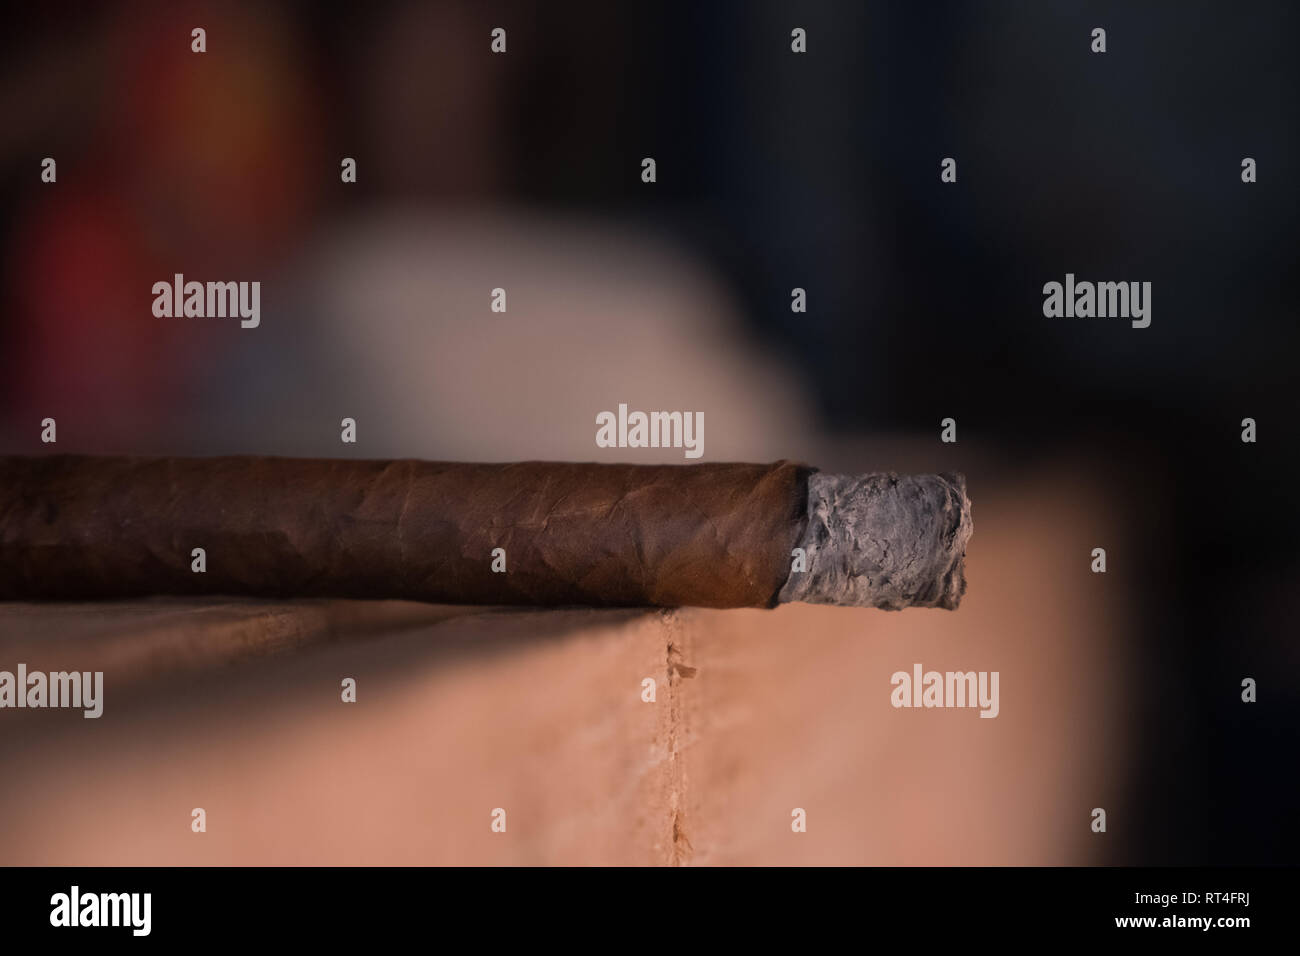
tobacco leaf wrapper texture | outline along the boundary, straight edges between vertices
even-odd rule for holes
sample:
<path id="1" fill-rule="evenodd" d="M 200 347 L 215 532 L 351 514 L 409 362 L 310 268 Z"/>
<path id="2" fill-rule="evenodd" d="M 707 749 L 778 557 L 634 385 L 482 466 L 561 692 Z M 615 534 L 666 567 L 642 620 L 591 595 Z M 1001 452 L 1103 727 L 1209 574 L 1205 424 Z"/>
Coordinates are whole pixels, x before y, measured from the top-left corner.
<path id="1" fill-rule="evenodd" d="M 791 601 L 882 607 L 957 607 L 965 587 L 963 559 L 972 524 L 964 479 L 958 475 L 824 475 L 798 463 L 655 465 L 530 462 L 499 464 L 270 458 L 146 458 L 53 456 L 0 458 L 0 599 L 101 599 L 163 594 L 219 594 L 276 597 L 398 598 L 454 604 L 763 607 Z M 192 549 L 204 548 L 206 571 L 192 571 Z M 791 572 L 795 548 L 807 554 L 807 570 Z M 491 570 L 496 548 L 505 549 L 506 571 Z"/>

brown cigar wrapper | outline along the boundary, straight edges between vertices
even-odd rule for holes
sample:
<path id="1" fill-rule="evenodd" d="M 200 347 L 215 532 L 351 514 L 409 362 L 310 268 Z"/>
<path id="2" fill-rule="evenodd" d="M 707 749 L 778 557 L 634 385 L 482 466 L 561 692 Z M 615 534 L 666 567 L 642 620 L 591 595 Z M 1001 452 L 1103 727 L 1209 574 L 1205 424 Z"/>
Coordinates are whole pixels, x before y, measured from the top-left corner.
<path id="1" fill-rule="evenodd" d="M 771 607 L 790 572 L 791 552 L 805 528 L 808 468 L 793 463 L 662 466 L 536 462 L 493 464 L 264 458 L 114 458 L 55 456 L 0 459 L 0 599 L 101 599 L 163 594 L 223 594 L 277 597 L 400 598 L 444 603 L 623 606 Z M 506 549 L 507 572 L 491 571 L 494 548 Z M 206 572 L 191 571 L 193 548 L 206 550 Z"/>

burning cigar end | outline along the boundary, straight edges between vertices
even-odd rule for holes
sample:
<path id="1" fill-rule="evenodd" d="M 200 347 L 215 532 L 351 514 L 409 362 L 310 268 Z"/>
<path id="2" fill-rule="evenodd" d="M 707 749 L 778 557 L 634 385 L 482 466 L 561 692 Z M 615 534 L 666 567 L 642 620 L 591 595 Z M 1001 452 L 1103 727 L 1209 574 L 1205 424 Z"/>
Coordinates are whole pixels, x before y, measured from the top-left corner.
<path id="1" fill-rule="evenodd" d="M 807 520 L 798 546 L 806 555 L 807 570 L 791 573 L 778 596 L 781 603 L 797 601 L 846 606 L 864 606 L 892 610 L 914 607 L 957 608 L 965 591 L 964 554 L 973 529 L 964 476 L 953 474 L 899 476 L 891 474 L 837 475 L 814 473 L 808 477 Z"/>

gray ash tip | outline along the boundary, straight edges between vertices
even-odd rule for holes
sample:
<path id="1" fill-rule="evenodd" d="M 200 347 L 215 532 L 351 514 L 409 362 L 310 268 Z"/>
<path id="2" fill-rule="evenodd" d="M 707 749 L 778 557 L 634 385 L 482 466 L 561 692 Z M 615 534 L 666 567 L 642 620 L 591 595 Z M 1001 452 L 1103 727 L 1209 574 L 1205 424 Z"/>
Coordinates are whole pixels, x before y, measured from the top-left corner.
<path id="1" fill-rule="evenodd" d="M 798 546 L 807 554 L 807 570 L 792 572 L 781 590 L 777 601 L 872 607 L 891 610 L 913 607 L 956 609 L 965 590 L 964 553 L 972 531 L 971 508 L 962 474 L 899 476 L 891 473 L 863 475 L 831 475 L 815 473 L 808 478 L 808 522 Z"/>

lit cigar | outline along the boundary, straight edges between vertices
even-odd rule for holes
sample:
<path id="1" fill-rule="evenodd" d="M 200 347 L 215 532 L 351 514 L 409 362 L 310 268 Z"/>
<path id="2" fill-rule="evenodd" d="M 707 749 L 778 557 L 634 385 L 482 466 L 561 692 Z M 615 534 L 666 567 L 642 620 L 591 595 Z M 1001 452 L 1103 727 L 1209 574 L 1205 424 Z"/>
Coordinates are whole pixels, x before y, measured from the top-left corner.
<path id="1" fill-rule="evenodd" d="M 53 456 L 0 458 L 0 599 L 90 599 L 209 594 L 285 597 L 389 598 L 458 604 L 525 605 L 764 607 L 795 601 L 852 606 L 957 608 L 965 588 L 963 555 L 973 526 L 962 475 L 827 475 L 795 463 L 650 465 L 531 462 L 505 464 L 297 459 L 260 457 L 160 458 Z"/>

